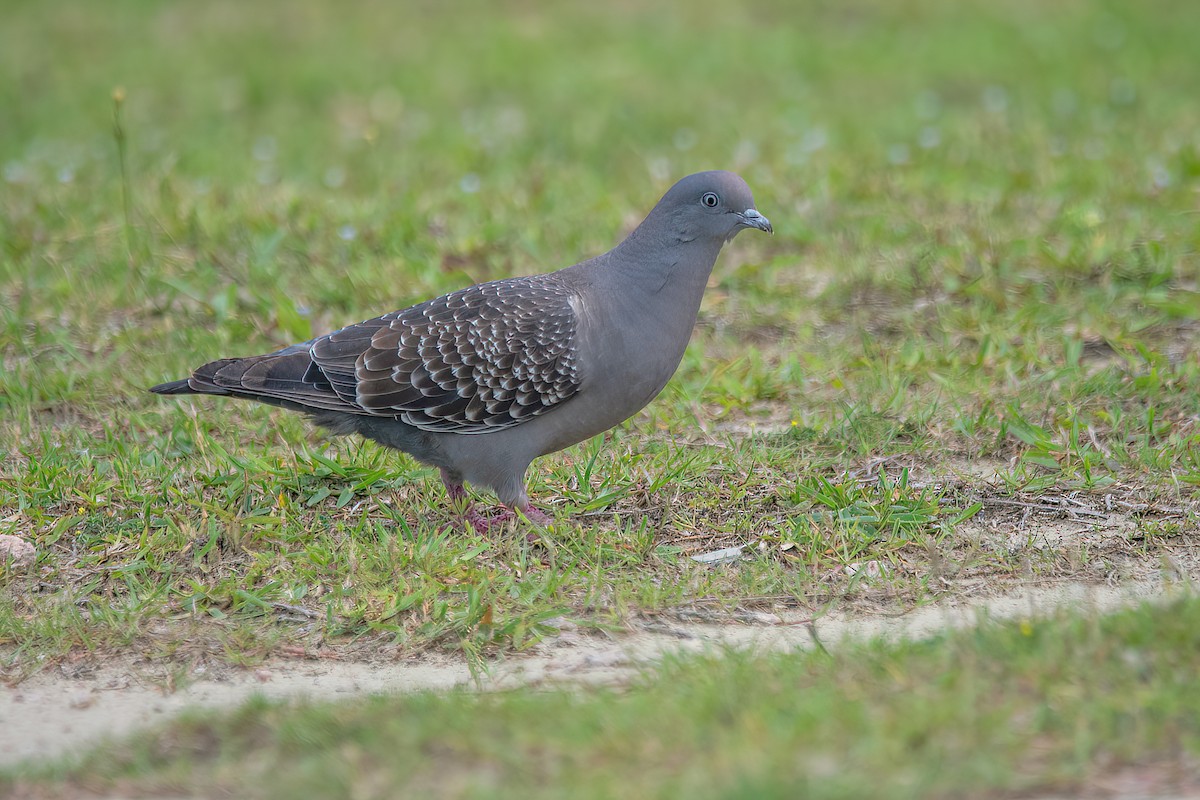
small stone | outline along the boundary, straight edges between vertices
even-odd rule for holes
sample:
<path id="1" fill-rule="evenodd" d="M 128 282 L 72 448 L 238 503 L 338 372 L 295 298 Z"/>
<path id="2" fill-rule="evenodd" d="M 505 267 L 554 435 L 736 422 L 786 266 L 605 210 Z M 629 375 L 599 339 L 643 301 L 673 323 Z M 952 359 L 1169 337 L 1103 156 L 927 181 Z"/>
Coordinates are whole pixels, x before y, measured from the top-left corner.
<path id="1" fill-rule="evenodd" d="M 598 653 L 588 654 L 582 661 L 580 666 L 586 668 L 610 669 L 616 667 L 623 666 L 629 663 L 629 656 L 620 650 L 611 650 Z"/>
<path id="2" fill-rule="evenodd" d="M 80 690 L 72 695 L 69 702 L 71 708 L 80 710 L 88 708 L 94 704 L 95 700 L 94 696 L 90 691 L 84 690 Z"/>
<path id="3" fill-rule="evenodd" d="M 0 536 L 0 564 L 7 562 L 15 566 L 25 566 L 33 563 L 36 558 L 37 552 L 32 544 L 16 536 L 4 534 Z"/>
<path id="4" fill-rule="evenodd" d="M 744 554 L 744 547 L 740 546 L 731 547 L 690 556 L 691 560 L 704 564 L 712 565 L 730 563 L 734 562 L 742 558 Z"/>
<path id="5" fill-rule="evenodd" d="M 578 625 L 570 620 L 563 616 L 556 616 L 543 621 L 542 625 L 562 631 L 572 631 L 578 629 Z"/>

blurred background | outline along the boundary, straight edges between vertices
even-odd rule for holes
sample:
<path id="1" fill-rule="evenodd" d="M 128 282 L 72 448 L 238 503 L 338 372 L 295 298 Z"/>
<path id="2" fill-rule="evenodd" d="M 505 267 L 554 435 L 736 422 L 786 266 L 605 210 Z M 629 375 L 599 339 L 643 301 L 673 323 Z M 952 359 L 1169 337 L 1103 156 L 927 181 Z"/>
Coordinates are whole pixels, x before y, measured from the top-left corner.
<path id="1" fill-rule="evenodd" d="M 995 371 L 978 388 L 1024 403 L 1029 394 L 999 378 L 1108 348 L 1147 348 L 1177 362 L 1194 332 L 1200 132 L 1200 7 L 1188 2 L 755 2 L 552 4 L 516 2 L 123 2 L 9 2 L 0 34 L 0 335 L 7 366 L 0 401 L 17 410 L 69 401 L 80 411 L 102 395 L 129 396 L 219 352 L 253 353 L 476 281 L 561 267 L 616 243 L 675 179 L 699 169 L 724 168 L 742 172 L 777 229 L 775 237 L 741 237 L 719 264 L 684 375 L 700 381 L 701 357 L 736 365 L 710 394 L 718 414 L 767 402 L 818 428 L 830 396 L 844 396 L 859 364 L 944 386 L 979 368 Z"/>

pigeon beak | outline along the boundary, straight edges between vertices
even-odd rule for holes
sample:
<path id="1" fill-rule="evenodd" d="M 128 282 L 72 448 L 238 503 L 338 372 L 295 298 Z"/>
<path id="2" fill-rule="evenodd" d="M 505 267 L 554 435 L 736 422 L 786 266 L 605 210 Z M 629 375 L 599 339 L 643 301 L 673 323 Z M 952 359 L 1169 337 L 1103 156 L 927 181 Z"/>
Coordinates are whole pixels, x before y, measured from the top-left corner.
<path id="1" fill-rule="evenodd" d="M 773 228 L 769 220 L 755 209 L 751 208 L 739 214 L 739 220 L 742 225 L 764 231 L 769 233 L 773 233 Z"/>

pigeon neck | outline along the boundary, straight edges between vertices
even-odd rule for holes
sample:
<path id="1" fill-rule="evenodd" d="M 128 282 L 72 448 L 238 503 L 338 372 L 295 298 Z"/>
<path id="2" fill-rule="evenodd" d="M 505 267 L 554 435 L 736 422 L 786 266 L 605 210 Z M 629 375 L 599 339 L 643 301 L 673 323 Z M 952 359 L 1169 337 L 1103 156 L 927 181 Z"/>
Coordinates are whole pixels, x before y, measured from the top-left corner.
<path id="1" fill-rule="evenodd" d="M 724 242 L 707 237 L 690 239 L 670 231 L 646 231 L 642 226 L 610 253 L 610 265 L 627 288 L 639 288 L 648 294 L 694 295 L 697 306 Z"/>

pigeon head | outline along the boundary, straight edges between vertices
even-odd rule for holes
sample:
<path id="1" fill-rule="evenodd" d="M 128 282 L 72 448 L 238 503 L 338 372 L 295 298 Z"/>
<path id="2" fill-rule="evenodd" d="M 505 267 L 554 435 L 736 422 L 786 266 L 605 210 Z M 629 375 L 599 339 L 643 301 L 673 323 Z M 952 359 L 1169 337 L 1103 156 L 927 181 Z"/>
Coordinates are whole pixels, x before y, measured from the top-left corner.
<path id="1" fill-rule="evenodd" d="M 750 228 L 773 233 L 770 221 L 756 210 L 750 188 L 740 176 L 728 171 L 709 171 L 694 174 L 680 180 L 662 198 L 648 219 L 658 218 L 679 241 L 689 241 L 705 238 L 722 242 L 728 241 L 743 229 Z"/>

